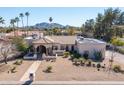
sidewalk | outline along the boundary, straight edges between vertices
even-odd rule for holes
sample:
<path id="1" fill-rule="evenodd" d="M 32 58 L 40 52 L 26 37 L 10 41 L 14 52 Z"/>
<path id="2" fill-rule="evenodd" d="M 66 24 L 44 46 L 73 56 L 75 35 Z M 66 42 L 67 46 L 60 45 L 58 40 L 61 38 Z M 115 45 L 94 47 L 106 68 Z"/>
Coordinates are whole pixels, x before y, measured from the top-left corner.
<path id="1" fill-rule="evenodd" d="M 21 78 L 20 81 L 28 81 L 29 79 L 29 73 L 35 73 L 40 65 L 41 63 L 41 61 L 35 61 L 24 74 Z M 23 68 L 22 69 L 23 71 Z"/>

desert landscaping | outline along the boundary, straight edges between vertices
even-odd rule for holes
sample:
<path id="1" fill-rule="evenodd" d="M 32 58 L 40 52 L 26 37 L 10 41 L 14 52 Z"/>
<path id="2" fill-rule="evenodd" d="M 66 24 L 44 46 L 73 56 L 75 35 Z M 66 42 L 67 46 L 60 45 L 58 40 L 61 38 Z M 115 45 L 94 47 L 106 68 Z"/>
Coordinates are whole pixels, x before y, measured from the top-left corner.
<path id="1" fill-rule="evenodd" d="M 74 66 L 71 61 L 66 58 L 58 57 L 59 58 L 55 61 L 57 62 L 49 62 L 43 61 L 39 67 L 36 72 L 36 81 L 123 81 L 124 79 L 124 74 L 123 74 L 112 72 L 107 71 L 107 69 L 101 68 L 98 72 L 96 67 L 77 66 Z M 51 73 L 47 73 L 43 72 L 47 67 L 48 66 L 52 66 L 52 71 Z M 102 64 L 102 65 L 104 64 L 108 64 L 108 59 L 106 59 Z M 122 66 L 124 69 L 124 65 L 119 63 L 114 62 L 116 63 L 113 64 L 118 64 Z M 107 68 L 107 65 L 106 66 Z"/>
<path id="2" fill-rule="evenodd" d="M 9 61 L 8 64 L 1 63 L 0 66 L 0 81 L 19 81 L 22 76 L 25 72 L 30 66 L 32 64 L 31 60 L 30 62 L 28 61 L 23 61 L 22 64 L 18 65 L 13 63 L 15 63 L 15 59 L 14 61 Z M 12 72 L 11 72 L 14 66 L 15 67 L 16 67 L 14 71 Z"/>

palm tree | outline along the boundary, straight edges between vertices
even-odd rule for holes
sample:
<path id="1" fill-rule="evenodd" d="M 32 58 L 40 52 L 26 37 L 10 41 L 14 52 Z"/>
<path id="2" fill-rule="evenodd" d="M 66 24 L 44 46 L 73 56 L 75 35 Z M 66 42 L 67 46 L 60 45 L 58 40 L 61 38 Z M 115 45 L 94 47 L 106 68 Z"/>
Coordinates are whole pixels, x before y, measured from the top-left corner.
<path id="1" fill-rule="evenodd" d="M 22 13 L 20 13 L 19 16 L 21 18 L 22 24 L 23 29 L 24 29 L 24 25 L 23 20 L 24 14 Z"/>
<path id="2" fill-rule="evenodd" d="M 50 24 L 53 20 L 53 18 L 51 16 L 49 19 Z"/>
<path id="3" fill-rule="evenodd" d="M 18 24 L 20 20 L 19 21 L 19 17 L 15 17 L 15 21 L 17 24 L 17 30 L 18 30 Z M 18 32 L 18 31 L 17 31 L 17 32 Z"/>
<path id="4" fill-rule="evenodd" d="M 4 21 L 6 20 L 2 19 L 4 18 L 0 16 L 0 24 L 4 24 Z"/>
<path id="5" fill-rule="evenodd" d="M 50 17 L 49 18 L 50 25 L 52 23 L 53 19 L 54 18 Z M 52 29 L 52 24 L 51 26 L 51 31 Z"/>
<path id="6" fill-rule="evenodd" d="M 11 19 L 10 22 L 11 25 L 13 26 L 14 36 L 16 35 L 15 32 L 15 21 L 16 23 L 15 19 Z"/>
<path id="7" fill-rule="evenodd" d="M 0 16 L 0 23 L 1 25 L 4 24 L 5 20 L 4 21 L 3 17 Z"/>
<path id="8" fill-rule="evenodd" d="M 25 14 L 27 17 L 27 35 L 28 33 L 28 18 L 30 14 L 31 13 L 27 12 Z"/>

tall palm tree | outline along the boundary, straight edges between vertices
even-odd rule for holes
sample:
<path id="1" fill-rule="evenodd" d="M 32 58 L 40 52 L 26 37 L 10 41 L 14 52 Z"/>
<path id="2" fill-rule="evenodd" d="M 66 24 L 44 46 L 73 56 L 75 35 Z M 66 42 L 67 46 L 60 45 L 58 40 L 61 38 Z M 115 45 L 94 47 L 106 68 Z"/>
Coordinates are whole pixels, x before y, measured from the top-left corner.
<path id="1" fill-rule="evenodd" d="M 21 18 L 22 24 L 23 29 L 24 29 L 24 25 L 23 20 L 24 14 L 22 13 L 20 13 L 19 16 Z"/>
<path id="2" fill-rule="evenodd" d="M 11 19 L 10 22 L 11 26 L 12 25 L 14 33 L 14 36 L 16 36 L 15 31 L 15 21 L 16 23 L 15 19 Z"/>
<path id="3" fill-rule="evenodd" d="M 53 19 L 52 17 L 49 17 L 49 22 L 50 22 L 50 25 L 52 23 Z M 52 25 L 51 25 L 51 30 L 52 30 Z M 51 32 L 51 31 L 50 31 Z M 51 33 L 50 34 L 51 34 Z"/>
<path id="4" fill-rule="evenodd" d="M 25 14 L 27 17 L 27 35 L 28 33 L 28 19 L 30 14 L 31 13 L 27 12 Z"/>
<path id="5" fill-rule="evenodd" d="M 17 24 L 17 33 L 18 31 L 18 24 L 20 20 L 19 21 L 19 17 L 15 17 L 15 21 Z"/>
<path id="6" fill-rule="evenodd" d="M 15 20 L 17 24 L 17 28 L 18 28 L 18 24 L 20 20 L 19 17 L 15 17 Z"/>
<path id="7" fill-rule="evenodd" d="M 4 24 L 5 20 L 4 21 L 3 17 L 0 16 L 0 24 Z"/>
<path id="8" fill-rule="evenodd" d="M 54 20 L 53 19 L 52 17 L 49 17 L 49 21 L 50 23 Z"/>
<path id="9" fill-rule="evenodd" d="M 6 21 L 3 19 L 4 18 L 0 16 L 0 23 L 1 25 L 6 23 L 3 23 Z"/>

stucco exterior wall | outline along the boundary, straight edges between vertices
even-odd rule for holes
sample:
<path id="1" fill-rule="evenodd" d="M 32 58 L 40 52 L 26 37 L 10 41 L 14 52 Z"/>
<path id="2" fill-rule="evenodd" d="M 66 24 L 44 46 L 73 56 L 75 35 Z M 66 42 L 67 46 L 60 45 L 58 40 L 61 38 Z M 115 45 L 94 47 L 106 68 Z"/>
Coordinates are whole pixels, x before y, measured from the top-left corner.
<path id="1" fill-rule="evenodd" d="M 84 43 L 80 44 L 82 43 L 77 43 L 77 50 L 79 53 L 79 54 L 83 55 L 85 51 L 88 51 L 89 53 L 89 58 L 94 58 L 94 51 L 101 51 L 102 52 L 103 60 L 105 57 L 106 44 L 102 43 L 104 44 L 96 43 L 92 44 L 94 43 Z"/>

